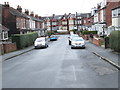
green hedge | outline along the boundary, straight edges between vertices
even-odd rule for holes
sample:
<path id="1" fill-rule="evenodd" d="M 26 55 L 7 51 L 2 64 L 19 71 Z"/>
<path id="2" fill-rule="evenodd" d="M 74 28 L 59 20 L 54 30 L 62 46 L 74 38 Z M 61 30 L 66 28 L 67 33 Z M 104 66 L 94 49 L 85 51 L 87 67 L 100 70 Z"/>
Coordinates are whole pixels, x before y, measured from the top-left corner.
<path id="1" fill-rule="evenodd" d="M 31 45 L 33 45 L 33 43 L 38 36 L 38 33 L 34 32 L 26 34 L 16 34 L 12 35 L 12 42 L 16 42 L 17 48 L 19 49 L 23 49 L 21 48 L 27 47 Z"/>
<path id="2" fill-rule="evenodd" d="M 110 48 L 116 51 L 120 51 L 120 31 L 112 31 L 110 34 Z"/>
<path id="3" fill-rule="evenodd" d="M 88 34 L 87 35 L 92 33 L 93 34 L 97 34 L 97 31 L 82 31 L 80 32 L 84 35 Z"/>

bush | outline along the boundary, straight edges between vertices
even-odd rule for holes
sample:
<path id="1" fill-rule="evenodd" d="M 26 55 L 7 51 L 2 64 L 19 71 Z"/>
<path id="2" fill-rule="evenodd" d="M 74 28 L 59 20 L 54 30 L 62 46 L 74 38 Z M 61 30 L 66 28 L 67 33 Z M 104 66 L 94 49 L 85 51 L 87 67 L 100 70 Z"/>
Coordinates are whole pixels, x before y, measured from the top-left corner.
<path id="1" fill-rule="evenodd" d="M 17 48 L 19 49 L 23 49 L 21 48 L 27 47 L 31 45 L 33 45 L 33 43 L 38 36 L 39 35 L 35 32 L 31 32 L 33 33 L 25 34 L 16 34 L 12 35 L 12 42 L 16 42 Z"/>
<path id="2" fill-rule="evenodd" d="M 92 33 L 93 34 L 97 34 L 97 31 L 82 31 L 80 32 L 84 35 L 87 35 Z"/>
<path id="3" fill-rule="evenodd" d="M 119 47 L 120 43 L 120 31 L 112 31 L 110 34 L 110 48 L 116 51 L 120 51 L 120 45 Z"/>

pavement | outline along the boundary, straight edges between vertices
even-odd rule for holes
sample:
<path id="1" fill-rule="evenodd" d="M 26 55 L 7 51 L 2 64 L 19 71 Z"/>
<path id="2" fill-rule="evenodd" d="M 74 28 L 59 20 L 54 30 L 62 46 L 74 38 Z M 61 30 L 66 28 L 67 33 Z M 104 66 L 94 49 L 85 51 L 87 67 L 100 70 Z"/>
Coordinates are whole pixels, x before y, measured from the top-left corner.
<path id="1" fill-rule="evenodd" d="M 97 56 L 101 58 L 101 59 L 106 61 L 117 68 L 120 69 L 119 61 L 120 59 L 120 53 L 118 52 L 116 52 L 112 50 L 109 48 L 105 49 L 105 47 L 103 46 L 98 46 L 94 44 L 90 43 L 89 42 L 89 46 L 92 48 L 88 48 L 90 49 L 88 50 Z"/>
<path id="2" fill-rule="evenodd" d="M 34 46 L 29 46 L 29 47 L 19 50 L 15 51 L 2 55 L 2 61 L 7 60 L 20 55 L 30 51 L 34 49 Z"/>

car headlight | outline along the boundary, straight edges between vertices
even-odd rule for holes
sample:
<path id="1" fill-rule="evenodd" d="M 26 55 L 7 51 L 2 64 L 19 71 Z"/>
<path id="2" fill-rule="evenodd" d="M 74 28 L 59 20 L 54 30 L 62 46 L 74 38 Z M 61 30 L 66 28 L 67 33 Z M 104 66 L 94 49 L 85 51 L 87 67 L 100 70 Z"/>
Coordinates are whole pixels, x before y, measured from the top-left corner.
<path id="1" fill-rule="evenodd" d="M 34 46 L 37 46 L 39 44 L 36 42 L 35 41 Z"/>

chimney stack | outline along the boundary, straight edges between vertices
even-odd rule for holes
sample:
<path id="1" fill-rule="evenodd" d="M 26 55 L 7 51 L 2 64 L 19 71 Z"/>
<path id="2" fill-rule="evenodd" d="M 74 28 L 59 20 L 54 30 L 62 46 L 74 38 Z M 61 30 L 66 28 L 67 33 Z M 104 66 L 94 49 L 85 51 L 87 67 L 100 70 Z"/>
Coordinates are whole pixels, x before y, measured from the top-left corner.
<path id="1" fill-rule="evenodd" d="M 20 7 L 18 4 L 17 9 L 20 13 L 22 13 L 22 9 L 21 6 Z"/>
<path id="2" fill-rule="evenodd" d="M 30 15 L 30 16 L 34 17 L 34 12 L 32 11 Z"/>
<path id="3" fill-rule="evenodd" d="M 36 13 L 35 18 L 39 19 L 37 18 L 39 18 L 37 14 Z"/>
<path id="4" fill-rule="evenodd" d="M 4 2 L 4 7 L 9 7 L 9 2 Z"/>
<path id="5" fill-rule="evenodd" d="M 25 9 L 25 14 L 28 15 L 29 15 L 29 10 L 27 9 Z"/>
<path id="6" fill-rule="evenodd" d="M 39 19 L 41 19 L 41 16 L 39 16 Z"/>

